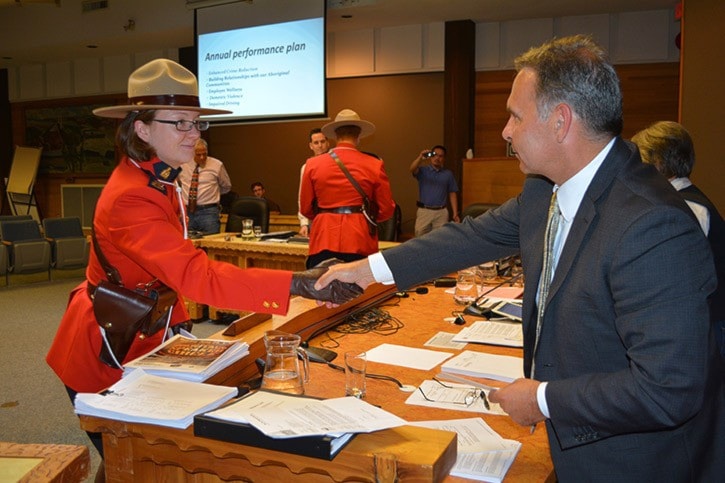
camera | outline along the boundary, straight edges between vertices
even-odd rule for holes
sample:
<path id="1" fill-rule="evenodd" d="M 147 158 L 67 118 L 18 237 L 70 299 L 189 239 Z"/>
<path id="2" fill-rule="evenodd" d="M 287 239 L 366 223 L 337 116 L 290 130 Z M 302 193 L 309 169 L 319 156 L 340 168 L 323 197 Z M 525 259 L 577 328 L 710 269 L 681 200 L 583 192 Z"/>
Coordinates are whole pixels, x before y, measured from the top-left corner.
<path id="1" fill-rule="evenodd" d="M 437 154 L 433 151 L 429 151 L 422 156 L 425 158 L 431 158 L 435 156 Z"/>

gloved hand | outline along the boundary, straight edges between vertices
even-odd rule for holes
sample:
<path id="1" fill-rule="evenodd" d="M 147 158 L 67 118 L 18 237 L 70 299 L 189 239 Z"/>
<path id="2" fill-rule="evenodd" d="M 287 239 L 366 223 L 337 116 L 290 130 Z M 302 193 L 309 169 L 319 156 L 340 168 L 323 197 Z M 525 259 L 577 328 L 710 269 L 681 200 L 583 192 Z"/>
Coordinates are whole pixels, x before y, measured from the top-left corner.
<path id="1" fill-rule="evenodd" d="M 321 275 L 327 271 L 329 266 L 343 262 L 338 259 L 330 259 L 322 262 L 310 269 L 303 271 L 293 273 L 290 291 L 291 295 L 299 295 L 308 298 L 331 302 L 335 304 L 343 304 L 355 298 L 363 293 L 363 289 L 359 285 L 351 283 L 346 283 L 335 280 L 322 290 L 315 290 L 314 285 Z"/>

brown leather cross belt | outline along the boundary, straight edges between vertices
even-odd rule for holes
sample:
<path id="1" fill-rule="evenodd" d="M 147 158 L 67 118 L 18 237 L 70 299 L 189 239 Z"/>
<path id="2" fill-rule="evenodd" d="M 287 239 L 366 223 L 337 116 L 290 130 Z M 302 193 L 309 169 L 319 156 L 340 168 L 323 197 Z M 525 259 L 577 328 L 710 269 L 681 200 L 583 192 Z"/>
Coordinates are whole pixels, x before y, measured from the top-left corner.
<path id="1" fill-rule="evenodd" d="M 318 213 L 328 213 L 347 214 L 362 213 L 363 207 L 361 206 L 341 206 L 343 207 L 325 208 L 317 208 L 316 211 Z"/>

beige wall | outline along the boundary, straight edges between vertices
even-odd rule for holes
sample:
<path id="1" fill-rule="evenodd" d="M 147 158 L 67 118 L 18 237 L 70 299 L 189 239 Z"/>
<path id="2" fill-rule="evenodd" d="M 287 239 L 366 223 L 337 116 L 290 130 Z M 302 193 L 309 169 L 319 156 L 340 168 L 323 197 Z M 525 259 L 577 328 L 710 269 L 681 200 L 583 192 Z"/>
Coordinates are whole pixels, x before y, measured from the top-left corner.
<path id="1" fill-rule="evenodd" d="M 720 58 L 725 42 L 723 31 L 725 24 L 725 3 L 721 0 L 684 0 L 684 7 L 681 106 L 681 122 L 690 132 L 694 140 L 696 152 L 696 163 L 691 180 L 716 204 L 721 215 L 725 214 L 725 149 L 723 143 L 724 128 L 723 115 L 725 111 L 725 64 Z"/>

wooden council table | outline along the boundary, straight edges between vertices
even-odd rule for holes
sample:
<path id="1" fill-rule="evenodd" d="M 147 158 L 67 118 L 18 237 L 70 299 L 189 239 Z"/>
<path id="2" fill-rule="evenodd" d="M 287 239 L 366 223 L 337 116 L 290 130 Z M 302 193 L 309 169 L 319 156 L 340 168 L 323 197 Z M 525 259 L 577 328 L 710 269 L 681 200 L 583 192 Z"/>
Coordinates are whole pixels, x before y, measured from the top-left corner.
<path id="1" fill-rule="evenodd" d="M 219 233 L 194 240 L 195 245 L 205 250 L 211 260 L 226 262 L 244 268 L 263 268 L 296 271 L 304 270 L 309 248 L 307 243 L 293 243 L 256 240 L 246 240 L 239 238 L 233 233 Z M 187 299 L 186 303 L 190 318 L 193 320 L 202 319 L 203 305 Z M 217 319 L 217 311 L 245 314 L 246 313 L 221 307 L 209 307 L 209 315 L 210 319 Z M 398 242 L 380 241 L 379 248 L 383 250 L 399 244 Z"/>
<path id="2" fill-rule="evenodd" d="M 84 430 L 103 431 L 107 481 L 114 482 L 154 479 L 169 481 L 302 481 L 307 482 L 370 481 L 469 481 L 462 478 L 445 476 L 455 460 L 455 433 L 407 426 L 357 436 L 332 461 L 287 454 L 193 436 L 192 428 L 183 431 L 159 426 L 127 423 L 83 416 L 80 423 Z M 250 343 L 250 355 L 211 378 L 208 382 L 233 385 L 258 375 L 253 359 L 264 356 L 262 337 L 266 330 L 276 329 L 299 334 L 313 346 L 326 346 L 340 354 L 348 350 L 369 350 L 383 343 L 419 347 L 437 332 L 457 332 L 461 328 L 443 320 L 459 308 L 445 289 L 430 287 L 427 295 L 414 294 L 402 299 L 392 295 L 395 288 L 372 285 L 358 300 L 334 309 L 319 308 L 313 300 L 293 298 L 288 316 L 275 316 L 235 337 L 216 334 L 217 339 L 239 338 Z M 543 482 L 554 481 L 545 428 L 541 423 L 532 435 L 528 428 L 517 425 L 509 417 L 408 405 L 404 402 L 409 397 L 392 382 L 368 379 L 366 400 L 409 421 L 481 417 L 503 437 L 520 441 L 522 447 L 504 482 Z M 339 323 L 341 319 L 366 307 L 379 305 L 404 326 L 396 330 L 380 333 L 345 335 L 324 329 Z M 323 364 L 311 364 L 311 381 L 306 387 L 306 394 L 318 397 L 340 397 L 344 391 L 344 374 Z M 437 374 L 440 368 L 427 371 L 368 362 L 368 373 L 391 375 L 405 384 L 417 385 Z M 464 349 L 500 354 L 522 356 L 522 349 L 469 344 Z M 492 385 L 501 385 L 500 381 L 482 381 Z M 466 315 L 468 325 L 475 319 Z M 434 349 L 457 353 L 454 349 Z M 381 468 L 392 468 L 387 475 Z"/>

